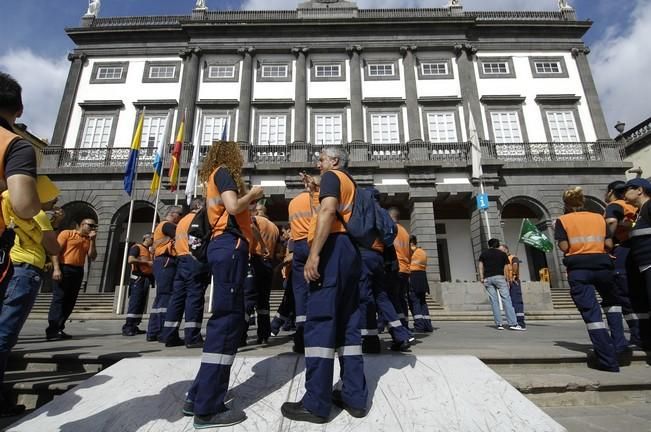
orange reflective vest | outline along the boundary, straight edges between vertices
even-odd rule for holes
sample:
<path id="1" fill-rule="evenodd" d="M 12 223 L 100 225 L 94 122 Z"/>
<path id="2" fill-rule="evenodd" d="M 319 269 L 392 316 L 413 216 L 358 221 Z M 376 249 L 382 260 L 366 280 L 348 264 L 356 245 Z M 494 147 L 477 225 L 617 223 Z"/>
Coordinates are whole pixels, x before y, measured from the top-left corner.
<path id="1" fill-rule="evenodd" d="M 192 211 L 181 219 L 177 225 L 176 232 L 175 241 L 175 245 L 174 245 L 177 256 L 181 256 L 190 255 L 191 253 L 189 246 L 188 235 L 188 231 L 190 227 L 193 220 L 197 213 L 196 211 Z"/>
<path id="2" fill-rule="evenodd" d="M 629 204 L 623 200 L 617 200 L 610 203 L 619 205 L 624 211 L 624 218 L 622 222 L 629 222 L 631 225 L 635 223 L 637 216 L 637 208 Z M 618 226 L 614 234 L 615 237 L 620 243 L 629 239 L 630 228 L 619 225 Z"/>
<path id="3" fill-rule="evenodd" d="M 569 249 L 565 256 L 595 254 L 605 254 L 606 224 L 605 219 L 601 215 L 594 213 L 583 211 L 565 214 L 559 218 L 568 237 Z"/>
<path id="4" fill-rule="evenodd" d="M 153 239 L 154 255 L 155 257 L 164 256 L 175 256 L 176 254 L 174 242 L 174 239 L 164 234 L 163 229 L 164 225 L 171 222 L 164 221 L 158 224 L 154 232 Z"/>
<path id="5" fill-rule="evenodd" d="M 347 174 L 339 170 L 327 171 L 333 173 L 338 177 L 340 184 L 339 202 L 337 211 L 346 224 L 350 219 L 354 202 L 355 190 L 355 184 Z M 338 216 L 336 216 L 333 221 L 330 228 L 330 234 L 347 232 L 344 225 L 340 220 Z M 311 243 L 315 236 L 316 232 L 318 213 L 312 218 L 308 235 L 308 242 Z"/>
<path id="6" fill-rule="evenodd" d="M 397 228 L 397 235 L 394 241 L 394 245 L 396 252 L 399 264 L 399 272 L 409 274 L 410 272 L 411 257 L 410 238 L 408 231 L 400 224 L 396 224 Z"/>
<path id="7" fill-rule="evenodd" d="M 217 167 L 210 176 L 207 183 L 206 204 L 208 211 L 209 222 L 213 228 L 212 231 L 212 239 L 226 232 L 230 232 L 241 237 L 243 236 L 250 245 L 254 240 L 251 224 L 251 217 L 248 208 L 236 215 L 232 215 L 228 213 L 223 203 L 220 192 L 214 180 L 218 170 L 224 167 Z"/>
<path id="8" fill-rule="evenodd" d="M 509 264 L 508 267 L 508 275 L 509 279 L 519 279 L 519 274 L 515 274 L 514 268 L 513 265 L 514 261 L 518 258 L 513 255 L 508 255 Z"/>
<path id="9" fill-rule="evenodd" d="M 132 273 L 142 275 L 152 275 L 152 267 L 150 264 L 142 263 L 133 263 L 132 266 Z M 142 244 L 136 244 L 139 250 L 139 254 L 138 258 L 150 261 L 152 260 L 152 255 L 148 247 L 147 247 Z"/>
<path id="10" fill-rule="evenodd" d="M 410 272 L 419 271 L 426 271 L 427 263 L 427 255 L 425 251 L 421 248 L 416 248 L 412 253 L 410 265 Z"/>
<path id="11" fill-rule="evenodd" d="M 277 242 L 279 237 L 279 229 L 275 224 L 265 217 L 259 216 L 255 216 L 254 219 L 259 229 L 261 238 L 264 243 L 264 247 L 261 244 L 257 243 L 254 252 L 257 255 L 263 256 L 265 248 L 273 259 L 276 251 Z"/>
<path id="12" fill-rule="evenodd" d="M 7 189 L 4 161 L 8 151 L 11 145 L 22 138 L 18 135 L 0 126 L 0 194 Z M 5 221 L 0 213 L 0 236 L 4 233 L 6 226 Z"/>
<path id="13" fill-rule="evenodd" d="M 310 225 L 314 211 L 312 200 L 311 196 L 309 192 L 303 192 L 290 201 L 288 209 L 289 220 L 291 231 L 291 238 L 295 241 L 303 240 L 307 238 L 310 229 Z"/>

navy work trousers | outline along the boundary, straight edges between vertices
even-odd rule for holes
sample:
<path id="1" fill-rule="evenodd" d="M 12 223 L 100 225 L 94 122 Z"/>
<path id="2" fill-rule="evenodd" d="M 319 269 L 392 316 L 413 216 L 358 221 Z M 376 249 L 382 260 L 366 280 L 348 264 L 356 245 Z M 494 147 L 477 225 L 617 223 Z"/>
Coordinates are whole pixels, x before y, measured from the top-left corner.
<path id="1" fill-rule="evenodd" d="M 254 271 L 256 291 L 257 297 L 256 301 L 257 323 L 257 333 L 258 339 L 268 339 L 271 333 L 270 320 L 270 300 L 271 286 L 273 275 L 273 266 L 271 261 L 254 254 L 251 258 L 251 262 Z"/>
<path id="2" fill-rule="evenodd" d="M 330 414 L 335 351 L 338 352 L 343 385 L 342 396 L 344 403 L 353 408 L 366 409 L 368 393 L 364 372 L 364 365 L 361 344 L 359 305 L 359 287 L 361 259 L 358 251 L 346 234 L 330 234 L 320 254 L 319 271 L 321 279 L 310 284 L 307 301 L 307 316 L 304 333 L 305 349 L 306 379 L 305 383 L 306 391 L 302 401 L 305 408 L 314 414 L 327 418 Z"/>
<path id="3" fill-rule="evenodd" d="M 414 322 L 414 330 L 420 332 L 433 332 L 433 328 L 426 299 L 426 295 L 429 288 L 427 280 L 427 276 L 425 271 L 413 271 L 409 276 L 410 283 L 409 296 L 409 302 Z"/>
<path id="4" fill-rule="evenodd" d="M 175 257 L 159 256 L 154 259 L 153 266 L 153 272 L 156 284 L 156 296 L 150 312 L 147 333 L 147 338 L 150 339 L 158 338 L 162 330 L 163 324 L 172 292 L 174 279 L 177 267 Z"/>
<path id="5" fill-rule="evenodd" d="M 521 281 L 518 279 L 509 282 L 509 291 L 512 305 L 516 315 L 517 322 L 521 327 L 526 328 L 524 305 Z"/>
<path id="6" fill-rule="evenodd" d="M 618 245 L 613 252 L 615 259 L 615 279 L 616 289 L 615 294 L 622 307 L 622 311 L 624 318 L 627 323 L 630 333 L 630 342 L 639 345 L 641 342 L 639 326 L 639 319 L 633 308 L 631 297 L 631 290 L 628 276 L 627 263 L 629 259 L 629 255 L 630 249 Z"/>
<path id="7" fill-rule="evenodd" d="M 152 275 L 147 276 L 143 275 L 138 275 L 132 274 L 130 279 L 129 292 L 129 300 L 126 321 L 122 329 L 125 332 L 135 331 L 142 320 L 146 307 L 149 290 L 153 279 Z"/>
<path id="8" fill-rule="evenodd" d="M 230 371 L 245 328 L 244 287 L 248 264 L 248 242 L 228 233 L 224 233 L 211 240 L 208 249 L 208 260 L 212 270 L 214 288 L 212 314 L 207 323 L 206 337 L 199 371 L 188 393 L 187 399 L 194 402 L 194 415 L 207 416 L 225 411 L 224 401 L 228 388 Z"/>

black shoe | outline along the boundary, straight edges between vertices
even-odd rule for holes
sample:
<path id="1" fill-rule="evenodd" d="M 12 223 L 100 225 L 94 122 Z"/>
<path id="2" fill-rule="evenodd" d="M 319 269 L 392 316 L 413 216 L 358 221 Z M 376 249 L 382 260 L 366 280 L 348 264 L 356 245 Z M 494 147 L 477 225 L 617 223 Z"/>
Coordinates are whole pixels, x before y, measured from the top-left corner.
<path id="1" fill-rule="evenodd" d="M 185 345 L 184 341 L 178 337 L 175 337 L 171 338 L 165 342 L 165 347 L 173 347 Z"/>
<path id="2" fill-rule="evenodd" d="M 135 333 L 139 335 L 141 334 L 145 334 L 148 333 L 144 330 L 142 330 L 136 327 L 135 332 Z"/>
<path id="3" fill-rule="evenodd" d="M 182 412 L 184 416 L 194 416 L 194 402 L 189 400 L 185 400 L 183 405 Z"/>
<path id="4" fill-rule="evenodd" d="M 316 415 L 307 410 L 303 405 L 302 402 L 285 402 L 281 407 L 281 412 L 283 416 L 289 419 L 296 421 L 311 422 L 309 423 L 323 424 L 328 422 L 327 418 Z"/>
<path id="5" fill-rule="evenodd" d="M 136 336 L 136 332 L 133 330 L 123 330 L 122 333 L 123 336 L 127 336 L 131 337 L 132 336 Z"/>
<path id="6" fill-rule="evenodd" d="M 405 341 L 401 342 L 393 342 L 390 348 L 392 351 L 403 352 L 409 352 L 411 345 L 408 341 Z"/>
<path id="7" fill-rule="evenodd" d="M 16 404 L 18 405 L 4 405 L 0 406 L 0 417 L 9 417 L 16 416 L 21 414 L 26 410 L 26 406 L 21 404 Z"/>
<path id="8" fill-rule="evenodd" d="M 362 340 L 362 352 L 369 354 L 376 354 L 381 353 L 382 349 L 381 348 L 381 344 L 378 336 L 365 336 Z"/>
<path id="9" fill-rule="evenodd" d="M 68 334 L 63 331 L 61 331 L 59 332 L 61 339 L 67 340 L 72 339 L 72 336 Z"/>
<path id="10" fill-rule="evenodd" d="M 146 341 L 149 342 L 158 342 L 158 336 L 153 336 L 147 335 L 146 337 Z"/>
<path id="11" fill-rule="evenodd" d="M 633 353 L 632 349 L 628 348 L 626 348 L 617 353 L 618 359 L 618 363 L 620 366 L 630 366 L 632 362 L 633 357 Z"/>
<path id="12" fill-rule="evenodd" d="M 194 429 L 205 429 L 230 426 L 238 424 L 247 419 L 246 415 L 243 411 L 233 410 L 229 410 L 212 415 L 204 416 L 194 415 Z"/>
<path id="13" fill-rule="evenodd" d="M 257 344 L 264 344 L 262 343 L 267 344 L 268 342 L 268 338 L 266 338 L 258 337 L 257 340 Z"/>
<path id="14" fill-rule="evenodd" d="M 46 333 L 46 340 L 49 341 L 53 341 L 62 340 L 63 338 L 60 333 L 56 332 L 58 333 Z"/>
<path id="15" fill-rule="evenodd" d="M 332 403 L 338 407 L 342 409 L 347 411 L 350 415 L 356 418 L 361 418 L 365 417 L 368 413 L 366 409 L 353 408 L 346 404 L 343 400 L 341 390 L 333 390 L 332 395 Z"/>
<path id="16" fill-rule="evenodd" d="M 609 367 L 602 364 L 599 360 L 596 354 L 592 351 L 587 354 L 587 365 L 589 368 L 598 370 L 606 372 L 620 372 L 619 367 Z"/>
<path id="17" fill-rule="evenodd" d="M 203 348 L 204 344 L 204 342 L 203 340 L 199 340 L 199 341 L 188 343 L 185 344 L 186 348 L 191 349 L 199 348 Z"/>

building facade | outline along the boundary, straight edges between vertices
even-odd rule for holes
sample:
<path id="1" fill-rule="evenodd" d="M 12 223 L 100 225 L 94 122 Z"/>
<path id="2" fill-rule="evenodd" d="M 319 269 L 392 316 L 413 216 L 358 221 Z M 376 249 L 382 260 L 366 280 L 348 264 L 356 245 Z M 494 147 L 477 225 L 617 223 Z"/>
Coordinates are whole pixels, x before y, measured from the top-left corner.
<path id="1" fill-rule="evenodd" d="M 552 222 L 563 213 L 562 191 L 573 184 L 585 187 L 593 211 L 603 211 L 603 186 L 630 167 L 608 133 L 582 39 L 592 23 L 577 20 L 573 9 L 565 7 L 556 12 L 469 12 L 456 2 L 445 8 L 365 10 L 348 1 L 312 0 L 286 11 L 223 11 L 197 7 L 188 16 L 84 17 L 80 27 L 66 29 L 76 48 L 70 55 L 71 67 L 52 142 L 44 155 L 41 169 L 58 181 L 72 221 L 87 213 L 99 218 L 98 257 L 89 272 L 88 291 L 114 291 L 120 271 L 129 199 L 122 190 L 123 173 L 138 115 L 145 108 L 146 114 L 136 199 L 135 229 L 130 241 L 151 228 L 155 202 L 149 194 L 154 152 L 161 140 L 170 144 L 183 117 L 186 125 L 182 180 L 186 177 L 193 145 L 209 146 L 223 135 L 240 143 L 249 183 L 264 186 L 275 221 L 287 221 L 287 202 L 302 190 L 297 172 L 314 168 L 315 155 L 325 146 L 342 145 L 351 153 L 350 171 L 361 185 L 379 188 L 384 204 L 400 207 L 404 225 L 417 237 L 431 259 L 428 274 L 435 298 L 445 305 L 449 288 L 477 280 L 476 258 L 490 235 L 505 240 L 523 260 L 522 280 L 538 281 L 540 269 L 549 268 L 552 286 L 565 286 L 561 255 L 556 251 L 546 254 L 517 243 L 522 218 L 529 218 L 551 237 Z M 488 225 L 474 202 L 480 186 L 472 174 L 470 131 L 472 116 L 481 142 L 484 187 L 489 199 Z M 163 190 L 158 214 L 175 201 L 174 195 Z"/>

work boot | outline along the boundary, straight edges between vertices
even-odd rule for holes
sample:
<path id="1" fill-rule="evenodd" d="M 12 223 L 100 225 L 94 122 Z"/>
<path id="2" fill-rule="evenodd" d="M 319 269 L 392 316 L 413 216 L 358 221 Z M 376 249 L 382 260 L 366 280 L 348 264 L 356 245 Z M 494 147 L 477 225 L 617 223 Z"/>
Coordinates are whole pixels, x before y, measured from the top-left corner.
<path id="1" fill-rule="evenodd" d="M 345 403 L 343 399 L 341 390 L 333 390 L 332 395 L 332 403 L 336 406 L 342 409 L 347 411 L 350 415 L 356 418 L 361 418 L 365 417 L 368 413 L 366 409 L 354 408 Z"/>
<path id="2" fill-rule="evenodd" d="M 311 422 L 309 423 L 323 424 L 328 422 L 327 418 L 316 415 L 312 413 L 304 407 L 301 400 L 301 402 L 285 402 L 281 407 L 281 412 L 283 416 L 289 419 L 296 421 Z"/>
<path id="3" fill-rule="evenodd" d="M 411 345 L 408 341 L 405 341 L 401 342 L 393 342 L 390 348 L 392 351 L 403 352 L 409 352 Z"/>
<path id="4" fill-rule="evenodd" d="M 189 400 L 185 400 L 183 405 L 182 412 L 184 416 L 194 416 L 194 402 Z"/>
<path id="5" fill-rule="evenodd" d="M 238 424 L 247 419 L 246 415 L 243 411 L 228 409 L 227 410 L 216 414 L 204 416 L 196 415 L 194 417 L 194 429 L 205 429 L 230 426 Z"/>

